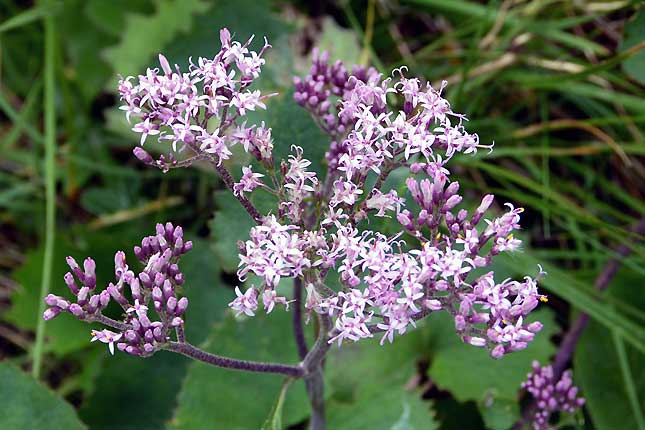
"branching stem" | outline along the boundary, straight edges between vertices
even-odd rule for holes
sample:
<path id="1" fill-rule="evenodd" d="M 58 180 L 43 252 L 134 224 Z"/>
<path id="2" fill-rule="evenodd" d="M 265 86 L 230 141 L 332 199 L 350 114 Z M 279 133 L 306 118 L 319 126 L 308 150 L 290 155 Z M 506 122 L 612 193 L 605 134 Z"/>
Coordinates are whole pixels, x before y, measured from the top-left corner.
<path id="1" fill-rule="evenodd" d="M 259 362 L 235 359 L 212 354 L 202 350 L 188 343 L 174 342 L 170 342 L 166 348 L 167 350 L 178 353 L 199 361 L 218 367 L 252 372 L 280 374 L 296 378 L 300 378 L 304 376 L 304 370 L 302 366 L 277 363 Z"/>

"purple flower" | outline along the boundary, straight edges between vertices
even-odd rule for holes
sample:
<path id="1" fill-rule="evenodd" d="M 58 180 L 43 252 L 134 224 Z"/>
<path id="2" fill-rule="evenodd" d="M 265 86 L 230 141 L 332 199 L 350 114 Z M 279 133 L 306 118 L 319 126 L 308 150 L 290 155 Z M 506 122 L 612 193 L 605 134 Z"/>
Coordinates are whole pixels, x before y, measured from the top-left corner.
<path id="1" fill-rule="evenodd" d="M 570 370 L 564 372 L 559 380 L 556 381 L 551 365 L 541 367 L 536 360 L 532 364 L 533 370 L 527 376 L 527 380 L 522 383 L 521 387 L 532 395 L 538 408 L 533 417 L 533 428 L 536 430 L 547 430 L 552 427 L 549 424 L 549 419 L 552 414 L 556 412 L 564 412 L 573 413 L 585 403 L 585 399 L 578 396 L 578 388 L 573 385 Z"/>

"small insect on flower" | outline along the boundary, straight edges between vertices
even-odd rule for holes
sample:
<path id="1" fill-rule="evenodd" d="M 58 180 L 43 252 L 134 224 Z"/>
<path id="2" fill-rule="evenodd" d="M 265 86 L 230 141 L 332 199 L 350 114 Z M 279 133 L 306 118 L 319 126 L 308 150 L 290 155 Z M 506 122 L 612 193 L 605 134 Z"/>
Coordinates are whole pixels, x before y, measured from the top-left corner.
<path id="1" fill-rule="evenodd" d="M 91 342 L 98 341 L 108 344 L 108 347 L 111 354 L 114 355 L 114 343 L 121 339 L 123 333 L 115 333 L 109 330 L 105 329 L 100 331 L 92 330 L 92 336 Z"/>

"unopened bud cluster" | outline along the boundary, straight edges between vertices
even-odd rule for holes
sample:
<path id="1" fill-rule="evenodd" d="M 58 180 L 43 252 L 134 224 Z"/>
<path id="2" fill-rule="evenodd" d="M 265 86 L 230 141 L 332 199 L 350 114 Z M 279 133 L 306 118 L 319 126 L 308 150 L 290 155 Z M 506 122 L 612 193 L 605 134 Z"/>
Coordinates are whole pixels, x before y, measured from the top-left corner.
<path id="1" fill-rule="evenodd" d="M 522 383 L 521 387 L 531 394 L 534 398 L 537 409 L 533 417 L 533 426 L 535 430 L 547 430 L 551 428 L 549 424 L 549 419 L 555 412 L 562 412 L 573 413 L 585 403 L 584 397 L 578 397 L 578 387 L 574 386 L 572 380 L 570 370 L 564 372 L 559 380 L 556 380 L 552 366 L 547 366 L 541 367 L 538 361 L 532 363 L 533 370 L 527 376 L 528 379 Z"/>
<path id="2" fill-rule="evenodd" d="M 51 319 L 63 311 L 69 312 L 77 318 L 90 322 L 98 321 L 104 323 L 113 321 L 120 331 L 114 332 L 109 330 L 93 331 L 93 341 L 97 340 L 109 344 L 111 352 L 115 342 L 118 349 L 133 355 L 150 356 L 170 340 L 173 330 L 183 330 L 184 321 L 182 317 L 188 305 L 188 298 L 179 296 L 178 288 L 185 282 L 178 265 L 180 257 L 192 249 L 192 242 L 183 240 L 183 228 L 167 223 L 157 225 L 156 234 L 143 239 L 140 246 L 134 247 L 134 253 L 144 268 L 136 274 L 128 267 L 124 251 L 118 251 L 115 255 L 115 281 L 109 283 L 105 289 L 96 295 L 95 262 L 90 258 L 86 259 L 83 271 L 72 257 L 68 257 L 67 261 L 71 269 L 65 276 L 65 282 L 76 299 L 75 303 L 51 294 L 45 300 L 50 307 L 45 311 L 44 318 Z M 102 312 L 113 300 L 122 308 L 121 321 L 108 320 Z M 150 304 L 156 315 L 151 312 Z"/>

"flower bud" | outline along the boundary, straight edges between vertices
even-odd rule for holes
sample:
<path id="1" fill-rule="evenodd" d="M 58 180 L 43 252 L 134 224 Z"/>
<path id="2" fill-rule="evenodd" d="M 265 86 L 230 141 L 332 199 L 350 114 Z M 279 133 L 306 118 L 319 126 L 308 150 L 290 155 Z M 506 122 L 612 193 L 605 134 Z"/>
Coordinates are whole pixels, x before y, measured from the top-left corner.
<path id="1" fill-rule="evenodd" d="M 498 359 L 503 357 L 505 353 L 505 349 L 504 349 L 503 345 L 497 345 L 496 347 L 491 350 L 491 357 L 495 359 Z"/>
<path id="2" fill-rule="evenodd" d="M 56 307 L 53 307 L 46 309 L 43 315 L 44 320 L 48 321 L 54 318 L 60 314 L 61 310 L 60 308 Z"/>
<path id="3" fill-rule="evenodd" d="M 64 280 L 66 284 L 72 293 L 72 294 L 77 295 L 79 290 L 79 288 L 77 285 L 71 272 L 67 272 L 64 276 Z"/>
<path id="4" fill-rule="evenodd" d="M 138 146 L 133 149 L 134 156 L 146 164 L 153 164 L 154 160 L 150 154 L 142 148 Z"/>

